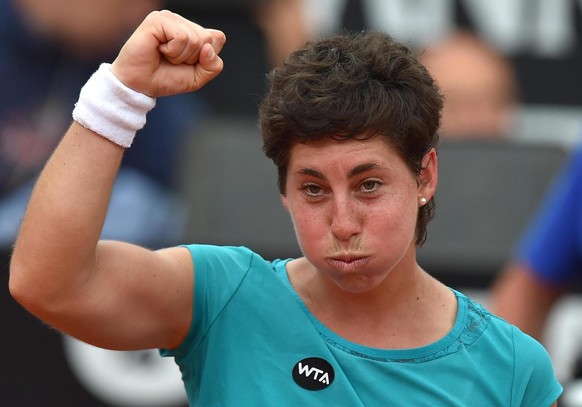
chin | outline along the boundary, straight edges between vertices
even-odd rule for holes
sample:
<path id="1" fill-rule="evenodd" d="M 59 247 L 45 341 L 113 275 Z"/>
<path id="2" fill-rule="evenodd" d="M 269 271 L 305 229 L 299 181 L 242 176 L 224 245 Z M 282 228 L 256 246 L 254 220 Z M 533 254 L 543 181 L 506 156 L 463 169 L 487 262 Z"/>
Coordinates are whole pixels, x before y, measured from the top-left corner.
<path id="1" fill-rule="evenodd" d="M 347 293 L 356 295 L 369 293 L 369 292 L 373 291 L 380 286 L 383 280 L 378 276 L 347 275 L 344 275 L 340 277 L 332 280 L 338 288 Z"/>

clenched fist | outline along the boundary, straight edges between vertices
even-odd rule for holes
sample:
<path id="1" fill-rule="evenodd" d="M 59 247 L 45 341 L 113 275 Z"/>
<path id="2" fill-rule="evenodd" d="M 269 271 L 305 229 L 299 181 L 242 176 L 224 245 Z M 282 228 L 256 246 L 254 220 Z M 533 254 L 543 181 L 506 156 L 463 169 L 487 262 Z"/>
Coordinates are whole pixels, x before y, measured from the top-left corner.
<path id="1" fill-rule="evenodd" d="M 112 65 L 111 70 L 120 81 L 130 88 L 152 97 L 157 97 L 195 91 L 217 76 L 223 70 L 223 60 L 218 56 L 226 40 L 224 33 L 218 30 L 204 28 L 170 11 L 156 11 L 149 14 L 126 42 Z"/>

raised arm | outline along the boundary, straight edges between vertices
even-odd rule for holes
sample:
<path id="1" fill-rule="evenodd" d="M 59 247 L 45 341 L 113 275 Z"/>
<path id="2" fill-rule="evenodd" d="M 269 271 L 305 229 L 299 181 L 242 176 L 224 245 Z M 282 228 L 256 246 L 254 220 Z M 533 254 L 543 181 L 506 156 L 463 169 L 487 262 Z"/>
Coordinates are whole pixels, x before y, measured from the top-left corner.
<path id="1" fill-rule="evenodd" d="M 124 151 L 123 147 L 109 140 L 116 131 L 115 123 L 102 127 L 83 126 L 74 121 L 42 171 L 33 192 L 15 245 L 10 268 L 10 289 L 13 296 L 25 307 L 42 320 L 60 330 L 94 345 L 116 349 L 133 349 L 177 346 L 186 334 L 192 315 L 193 266 L 187 250 L 182 248 L 166 249 L 154 252 L 126 243 L 99 240 L 114 182 Z M 225 41 L 224 34 L 218 31 L 205 29 L 171 12 L 152 12 L 128 40 L 109 69 L 125 88 L 147 101 L 146 95 L 152 98 L 197 90 L 217 75 L 224 65 L 218 55 Z M 105 106 L 109 101 L 100 99 L 99 85 L 94 85 L 84 116 L 93 114 L 91 106 Z M 98 134 L 86 128 L 100 128 Z"/>

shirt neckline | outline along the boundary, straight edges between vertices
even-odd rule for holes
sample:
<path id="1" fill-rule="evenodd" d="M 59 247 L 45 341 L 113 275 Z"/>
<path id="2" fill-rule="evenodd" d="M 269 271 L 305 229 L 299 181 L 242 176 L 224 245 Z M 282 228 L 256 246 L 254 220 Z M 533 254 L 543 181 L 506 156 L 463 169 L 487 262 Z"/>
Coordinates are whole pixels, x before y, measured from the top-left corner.
<path id="1" fill-rule="evenodd" d="M 358 344 L 350 341 L 342 337 L 331 330 L 315 317 L 295 290 L 292 285 L 287 274 L 286 265 L 292 259 L 287 259 L 274 262 L 275 270 L 284 283 L 292 293 L 298 303 L 322 338 L 331 346 L 350 354 L 370 359 L 385 361 L 416 362 L 414 361 L 428 360 L 444 356 L 452 352 L 456 349 L 455 345 L 459 339 L 466 324 L 468 309 L 467 298 L 458 291 L 451 289 L 455 295 L 458 305 L 456 319 L 454 324 L 450 331 L 442 338 L 430 344 L 420 347 L 404 349 L 386 349 L 370 347 Z"/>

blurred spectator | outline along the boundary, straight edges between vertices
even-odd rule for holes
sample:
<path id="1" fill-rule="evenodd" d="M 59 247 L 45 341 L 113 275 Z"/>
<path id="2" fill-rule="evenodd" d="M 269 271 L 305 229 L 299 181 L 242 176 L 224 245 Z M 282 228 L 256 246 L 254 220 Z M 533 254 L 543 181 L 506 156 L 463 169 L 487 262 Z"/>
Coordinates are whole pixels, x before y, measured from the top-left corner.
<path id="1" fill-rule="evenodd" d="M 517 77 L 512 61 L 473 31 L 458 27 L 446 36 L 436 38 L 421 49 L 421 59 L 439 85 L 445 98 L 445 105 L 442 113 L 441 136 L 448 138 L 477 138 L 502 139 L 513 132 L 519 99 Z M 342 16 L 342 28 L 352 31 L 364 29 L 385 29 L 390 31 L 390 18 L 386 17 L 386 24 L 378 24 L 382 17 L 375 16 L 371 19 L 371 14 L 375 9 L 370 2 L 359 0 L 346 0 Z M 426 44 L 425 40 L 417 40 L 416 44 Z M 394 35 L 399 33 L 389 32 Z"/>
<path id="2" fill-rule="evenodd" d="M 502 138 L 507 136 L 510 132 L 518 98 L 516 79 L 510 62 L 481 39 L 468 31 L 458 31 L 444 39 L 429 46 L 422 55 L 422 60 L 438 83 L 445 98 L 445 105 L 442 118 L 441 133 L 444 137 L 455 138 L 479 137 Z"/>
<path id="3" fill-rule="evenodd" d="M 568 292 L 579 288 L 582 277 L 582 212 L 580 204 L 582 200 L 582 146 L 571 157 L 548 192 L 539 212 L 522 238 L 513 259 L 499 276 L 493 287 L 490 309 L 495 313 L 521 328 L 525 332 L 542 341 L 543 335 L 549 313 L 558 299 Z"/>
<path id="4" fill-rule="evenodd" d="M 258 103 L 265 91 L 265 75 L 275 65 L 282 61 L 287 54 L 305 43 L 310 38 L 305 19 L 303 0 L 168 0 L 168 8 L 206 27 L 214 27 L 223 31 L 228 38 L 221 55 L 226 62 L 220 77 L 197 92 L 208 102 L 212 112 L 216 114 L 256 119 Z"/>
<path id="5" fill-rule="evenodd" d="M 268 56 L 268 62 L 272 67 L 282 62 L 289 53 L 301 46 L 309 39 L 304 12 L 303 0 L 255 0 L 253 12 L 256 18 L 257 24 L 264 34 L 266 40 Z"/>
<path id="6" fill-rule="evenodd" d="M 0 98 L 0 251 L 4 265 L 16 233 L 35 177 L 71 120 L 70 112 L 78 96 L 78 90 L 101 61 L 111 60 L 119 46 L 149 12 L 162 7 L 164 3 L 159 0 L 101 0 L 97 2 L 89 0 L 0 0 L 0 84 L 2 91 Z M 139 134 L 133 147 L 127 152 L 112 201 L 112 205 L 104 231 L 102 236 L 127 239 L 136 243 L 152 246 L 172 244 L 180 238 L 185 218 L 185 207 L 175 190 L 179 165 L 178 155 L 184 136 L 191 131 L 191 122 L 203 110 L 195 97 L 183 96 L 159 100 L 157 109 L 148 116 L 148 126 Z"/>

